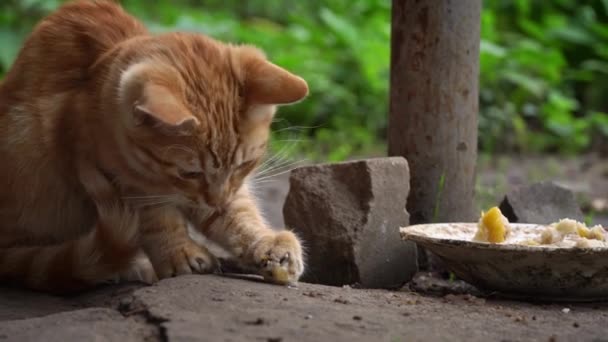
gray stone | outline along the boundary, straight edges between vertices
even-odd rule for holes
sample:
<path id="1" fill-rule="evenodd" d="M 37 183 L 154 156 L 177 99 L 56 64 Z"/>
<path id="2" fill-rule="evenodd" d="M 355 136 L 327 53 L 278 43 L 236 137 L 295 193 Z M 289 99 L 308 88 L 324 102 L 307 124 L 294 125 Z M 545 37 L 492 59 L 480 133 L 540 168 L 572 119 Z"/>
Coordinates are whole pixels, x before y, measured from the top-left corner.
<path id="1" fill-rule="evenodd" d="M 500 205 L 500 209 L 510 222 L 542 224 L 549 224 L 557 221 L 563 218 L 569 218 L 583 221 L 584 217 L 580 208 L 577 203 L 573 192 L 552 182 L 541 182 L 525 186 L 521 186 L 513 189 L 507 194 Z"/>
<path id="2" fill-rule="evenodd" d="M 308 166 L 295 169 L 291 172 L 290 189 L 283 210 L 286 226 L 294 231 L 303 239 L 307 252 L 307 268 L 302 281 L 331 285 L 357 284 L 369 288 L 389 288 L 398 286 L 411 279 L 417 268 L 416 249 L 414 243 L 400 241 L 399 227 L 409 225 L 409 215 L 405 209 L 409 188 L 409 171 L 407 161 L 400 157 L 393 157 Z"/>

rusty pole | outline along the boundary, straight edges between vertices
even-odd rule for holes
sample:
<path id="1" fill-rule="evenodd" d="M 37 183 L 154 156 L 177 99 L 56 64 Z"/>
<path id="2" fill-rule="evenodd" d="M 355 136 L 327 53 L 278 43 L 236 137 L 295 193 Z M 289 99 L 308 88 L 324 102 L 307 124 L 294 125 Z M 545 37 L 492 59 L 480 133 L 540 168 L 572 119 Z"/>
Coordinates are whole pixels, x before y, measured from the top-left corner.
<path id="1" fill-rule="evenodd" d="M 407 207 L 411 215 L 411 223 L 470 221 L 474 218 L 473 209 L 477 142 L 478 86 L 481 0 L 393 0 L 392 17 L 390 114 L 388 128 L 389 156 L 403 156 L 409 161 L 411 172 L 411 189 Z"/>

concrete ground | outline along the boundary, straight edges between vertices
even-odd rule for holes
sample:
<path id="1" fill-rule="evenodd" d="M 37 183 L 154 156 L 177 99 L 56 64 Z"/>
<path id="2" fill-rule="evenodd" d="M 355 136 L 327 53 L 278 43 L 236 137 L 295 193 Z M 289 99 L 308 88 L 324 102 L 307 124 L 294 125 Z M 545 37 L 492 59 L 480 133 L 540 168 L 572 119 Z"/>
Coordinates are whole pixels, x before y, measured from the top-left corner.
<path id="1" fill-rule="evenodd" d="M 205 275 L 192 275 L 165 280 L 153 286 L 126 285 L 103 288 L 80 296 L 62 298 L 5 289 L 0 294 L 0 340 L 11 341 L 241 341 L 458 341 L 608 341 L 608 304 L 534 304 L 494 299 L 485 299 L 469 295 L 428 296 L 406 291 L 366 290 L 306 284 L 291 288 L 261 283 L 254 278 L 244 279 Z"/>

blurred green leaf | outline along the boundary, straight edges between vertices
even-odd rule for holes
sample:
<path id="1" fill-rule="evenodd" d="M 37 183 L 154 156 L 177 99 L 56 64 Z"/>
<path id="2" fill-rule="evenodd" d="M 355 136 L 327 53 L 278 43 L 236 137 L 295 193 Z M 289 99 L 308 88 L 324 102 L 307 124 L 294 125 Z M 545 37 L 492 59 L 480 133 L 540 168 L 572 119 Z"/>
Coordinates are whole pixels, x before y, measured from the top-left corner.
<path id="1" fill-rule="evenodd" d="M 513 70 L 508 70 L 502 73 L 504 79 L 513 83 L 516 85 L 525 89 L 533 95 L 540 98 L 544 93 L 546 89 L 546 86 L 543 80 L 536 79 L 526 74 Z"/>

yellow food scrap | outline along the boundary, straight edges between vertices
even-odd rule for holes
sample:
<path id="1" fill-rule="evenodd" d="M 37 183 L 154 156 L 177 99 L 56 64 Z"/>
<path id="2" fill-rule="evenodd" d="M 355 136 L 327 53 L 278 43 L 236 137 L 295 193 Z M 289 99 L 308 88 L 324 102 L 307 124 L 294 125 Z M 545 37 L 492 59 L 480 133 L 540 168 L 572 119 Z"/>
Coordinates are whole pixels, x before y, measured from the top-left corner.
<path id="1" fill-rule="evenodd" d="M 502 214 L 498 207 L 493 207 L 486 213 L 482 212 L 478 225 L 478 230 L 473 240 L 495 243 L 504 242 L 509 233 L 508 221 Z"/>
<path id="2" fill-rule="evenodd" d="M 587 237 L 587 238 L 592 239 L 603 241 L 607 240 L 606 239 L 606 232 L 602 226 L 598 225 L 596 225 L 589 230 L 590 232 Z"/>
<path id="3" fill-rule="evenodd" d="M 591 230 L 585 226 L 581 226 L 577 227 L 577 232 L 579 236 L 585 238 L 589 238 L 590 234 L 591 234 Z"/>
<path id="4" fill-rule="evenodd" d="M 549 226 L 540 234 L 540 243 L 544 245 L 554 245 L 575 246 L 581 248 L 590 248 L 606 246 L 604 241 L 606 240 L 606 231 L 600 225 L 589 228 L 583 223 L 569 218 L 565 218 Z"/>
<path id="5" fill-rule="evenodd" d="M 560 221 L 551 225 L 557 233 L 561 234 L 562 238 L 566 235 L 572 234 L 577 235 L 582 238 L 605 241 L 605 230 L 599 225 L 589 228 L 583 223 L 572 219 L 565 218 L 560 220 Z"/>
<path id="6" fill-rule="evenodd" d="M 580 232 L 581 230 L 584 234 L 585 225 L 575 220 L 566 218 L 561 220 L 555 224 L 555 230 L 561 234 L 564 235 L 570 234 L 574 234 L 578 233 L 580 236 Z"/>
<path id="7" fill-rule="evenodd" d="M 541 233 L 540 238 L 540 243 L 544 245 L 553 244 L 562 241 L 564 236 L 553 227 L 548 227 Z"/>
<path id="8" fill-rule="evenodd" d="M 287 270 L 281 267 L 277 267 L 272 270 L 272 276 L 274 281 L 280 283 L 284 284 L 289 282 L 289 275 Z"/>

